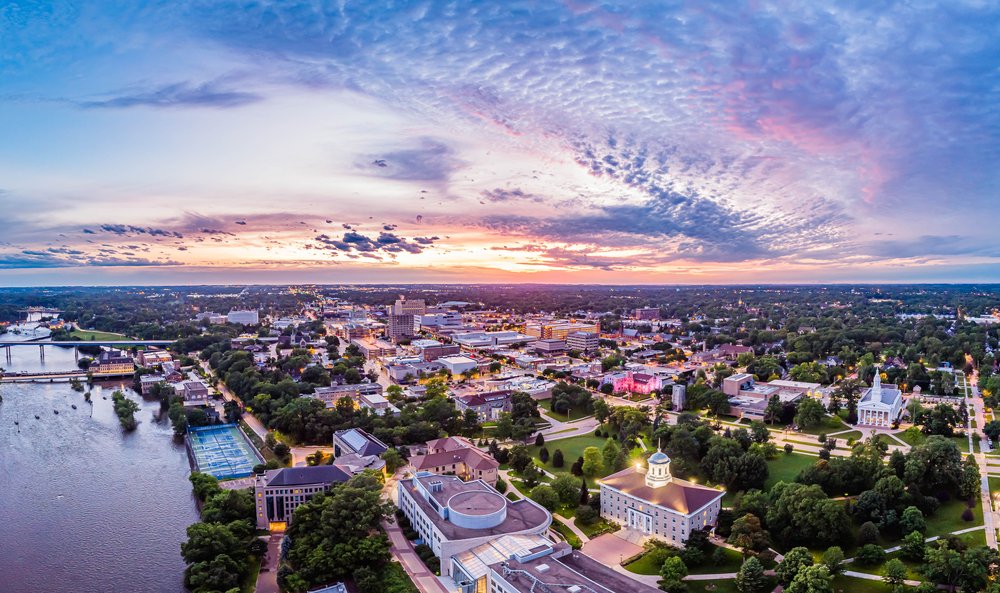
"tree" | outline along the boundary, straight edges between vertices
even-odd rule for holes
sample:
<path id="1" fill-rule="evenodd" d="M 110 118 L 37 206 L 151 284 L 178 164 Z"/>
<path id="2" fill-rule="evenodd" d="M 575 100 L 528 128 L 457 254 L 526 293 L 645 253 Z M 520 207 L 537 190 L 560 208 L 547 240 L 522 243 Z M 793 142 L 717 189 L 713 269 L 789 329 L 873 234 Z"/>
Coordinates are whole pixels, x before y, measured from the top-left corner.
<path id="1" fill-rule="evenodd" d="M 591 476 L 596 476 L 604 472 L 604 464 L 603 457 L 600 450 L 596 447 L 591 446 L 586 448 L 583 453 L 583 463 L 581 469 L 584 475 Z"/>
<path id="2" fill-rule="evenodd" d="M 765 522 L 772 536 L 786 545 L 801 543 L 813 545 L 830 545 L 842 542 L 848 534 L 849 519 L 843 506 L 836 501 L 829 499 L 819 486 L 794 483 L 778 482 L 770 491 L 772 503 L 768 509 Z"/>
<path id="3" fill-rule="evenodd" d="M 924 538 L 922 533 L 918 531 L 911 531 L 902 539 L 900 554 L 903 559 L 913 562 L 919 562 L 923 561 L 926 549 Z"/>
<path id="4" fill-rule="evenodd" d="M 824 414 L 824 410 L 822 404 L 814 398 L 806 397 L 800 401 L 794 421 L 799 427 L 807 429 L 813 428 L 820 425 L 823 420 Z"/>
<path id="5" fill-rule="evenodd" d="M 622 450 L 618 443 L 615 440 L 608 438 L 601 449 L 601 453 L 603 465 L 605 471 L 617 471 L 624 468 L 618 467 L 619 457 Z"/>
<path id="6" fill-rule="evenodd" d="M 825 565 L 815 565 L 806 567 L 799 571 L 786 590 L 787 593 L 833 593 L 832 581 L 833 579 Z"/>
<path id="7" fill-rule="evenodd" d="M 760 520 L 757 516 L 748 513 L 734 521 L 727 542 L 740 549 L 743 553 L 744 557 L 748 556 L 750 552 L 763 550 L 767 545 L 767 536 L 761 525 Z"/>
<path id="8" fill-rule="evenodd" d="M 547 448 L 543 446 L 539 451 L 538 455 L 541 462 L 544 463 L 548 462 L 550 457 L 549 452 Z"/>
<path id="9" fill-rule="evenodd" d="M 963 498 L 970 500 L 980 492 L 981 486 L 981 478 L 978 465 L 974 457 L 970 454 L 966 458 L 960 483 L 959 488 L 960 493 Z"/>
<path id="10" fill-rule="evenodd" d="M 961 452 L 953 441 L 945 437 L 935 435 L 930 437 L 923 443 L 913 447 L 906 456 L 903 480 L 908 484 L 916 484 L 922 492 L 935 492 L 941 490 L 957 491 L 962 478 L 963 469 Z"/>
<path id="11" fill-rule="evenodd" d="M 533 460 L 531 455 L 527 448 L 522 445 L 516 445 L 510 448 L 510 453 L 509 464 L 512 470 L 522 474 L 528 466 L 533 464 Z"/>
<path id="12" fill-rule="evenodd" d="M 914 506 L 908 506 L 903 512 L 901 517 L 900 524 L 901 531 L 906 534 L 915 531 L 922 533 L 926 530 L 926 525 L 923 514 L 920 509 Z"/>
<path id="13" fill-rule="evenodd" d="M 688 569 L 682 560 L 678 556 L 673 556 L 666 559 L 661 567 L 660 572 L 661 581 L 660 586 L 665 591 L 672 591 L 683 590 L 683 580 L 688 574 Z"/>
<path id="14" fill-rule="evenodd" d="M 562 468 L 564 465 L 564 457 L 561 449 L 556 449 L 553 454 L 551 463 L 554 468 Z"/>
<path id="15" fill-rule="evenodd" d="M 862 545 L 873 544 L 878 540 L 879 534 L 878 528 L 872 521 L 867 521 L 860 526 L 858 534 L 858 543 Z"/>
<path id="16" fill-rule="evenodd" d="M 838 546 L 832 546 L 825 551 L 821 559 L 821 563 L 826 566 L 831 575 L 836 575 L 841 573 L 844 569 L 843 562 L 845 558 L 843 550 Z"/>
<path id="17" fill-rule="evenodd" d="M 560 502 L 560 496 L 553 487 L 545 484 L 541 484 L 534 487 L 530 492 L 529 497 L 538 504 L 551 512 L 557 508 Z"/>
<path id="18" fill-rule="evenodd" d="M 539 483 L 544 474 L 542 472 L 533 462 L 524 468 L 519 474 L 526 486 L 533 487 Z"/>
<path id="19" fill-rule="evenodd" d="M 539 432 L 536 436 L 534 444 L 537 447 L 541 447 L 545 444 L 545 440 L 543 435 Z"/>
<path id="20" fill-rule="evenodd" d="M 891 558 L 885 563 L 883 581 L 896 592 L 905 582 L 907 575 L 907 569 L 905 564 L 897 558 Z"/>
<path id="21" fill-rule="evenodd" d="M 862 565 L 869 566 L 875 566 L 884 562 L 886 553 L 883 548 L 872 542 L 861 547 L 857 552 L 855 556 L 856 562 Z"/>
<path id="22" fill-rule="evenodd" d="M 795 577 L 802 569 L 813 565 L 812 555 L 806 547 L 794 547 L 786 554 L 774 570 L 779 583 L 786 587 L 793 581 Z"/>
<path id="23" fill-rule="evenodd" d="M 556 477 L 550 484 L 553 489 L 557 494 L 561 502 L 568 505 L 579 502 L 579 495 L 582 479 L 567 474 L 563 474 Z"/>
<path id="24" fill-rule="evenodd" d="M 737 589 L 740 593 L 764 593 L 769 590 L 769 584 L 765 575 L 763 566 L 758 558 L 751 556 L 744 561 L 736 576 L 735 582 Z"/>
<path id="25" fill-rule="evenodd" d="M 390 475 L 395 473 L 400 468 L 406 465 L 406 461 L 398 450 L 394 448 L 389 448 L 380 456 L 386 463 L 386 470 Z"/>
<path id="26" fill-rule="evenodd" d="M 581 456 L 575 461 L 571 467 L 571 473 L 576 476 L 583 476 L 584 474 L 583 468 L 584 462 L 584 458 Z"/>

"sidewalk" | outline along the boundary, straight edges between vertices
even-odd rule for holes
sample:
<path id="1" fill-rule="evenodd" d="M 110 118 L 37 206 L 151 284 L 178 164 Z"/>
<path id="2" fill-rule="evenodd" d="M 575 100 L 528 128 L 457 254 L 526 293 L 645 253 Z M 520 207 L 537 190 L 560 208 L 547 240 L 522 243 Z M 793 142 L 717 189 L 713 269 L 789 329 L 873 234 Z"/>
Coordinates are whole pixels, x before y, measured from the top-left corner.
<path id="1" fill-rule="evenodd" d="M 436 576 L 430 572 L 415 552 L 410 541 L 406 539 L 399 527 L 395 522 L 384 521 L 382 525 L 390 540 L 392 556 L 399 562 L 421 593 L 449 593 Z"/>

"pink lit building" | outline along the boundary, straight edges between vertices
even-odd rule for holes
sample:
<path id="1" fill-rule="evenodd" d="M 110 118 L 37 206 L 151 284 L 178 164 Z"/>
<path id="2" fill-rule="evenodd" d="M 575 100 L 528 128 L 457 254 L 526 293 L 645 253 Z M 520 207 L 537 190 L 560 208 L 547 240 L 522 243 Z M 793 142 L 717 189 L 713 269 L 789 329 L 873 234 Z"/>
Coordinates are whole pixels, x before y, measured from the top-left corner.
<path id="1" fill-rule="evenodd" d="M 631 393 L 648 394 L 654 391 L 662 389 L 662 382 L 659 376 L 642 373 L 634 373 L 630 371 L 614 373 L 605 376 L 603 382 L 612 384 L 614 393 Z"/>

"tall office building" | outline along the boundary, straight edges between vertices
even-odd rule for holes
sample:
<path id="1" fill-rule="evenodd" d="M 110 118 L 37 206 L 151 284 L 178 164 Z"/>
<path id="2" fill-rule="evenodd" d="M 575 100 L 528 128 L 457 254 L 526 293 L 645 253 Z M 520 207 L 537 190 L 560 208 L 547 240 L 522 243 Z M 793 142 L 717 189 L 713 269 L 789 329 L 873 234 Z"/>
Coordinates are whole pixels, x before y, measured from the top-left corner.
<path id="1" fill-rule="evenodd" d="M 407 300 L 403 295 L 392 305 L 387 308 L 388 316 L 386 334 L 389 339 L 396 341 L 416 335 L 417 331 L 416 325 L 418 317 L 424 314 L 426 310 L 425 300 L 421 299 Z"/>

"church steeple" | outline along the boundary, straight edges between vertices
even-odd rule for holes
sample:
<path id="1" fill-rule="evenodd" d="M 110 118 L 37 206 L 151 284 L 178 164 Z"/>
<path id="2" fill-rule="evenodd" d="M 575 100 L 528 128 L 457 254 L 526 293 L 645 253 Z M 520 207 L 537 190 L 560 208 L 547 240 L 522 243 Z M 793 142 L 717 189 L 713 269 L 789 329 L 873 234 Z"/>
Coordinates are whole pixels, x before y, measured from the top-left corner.
<path id="1" fill-rule="evenodd" d="M 881 395 L 882 385 L 881 386 L 880 368 L 876 366 L 875 369 L 875 373 L 871 390 L 872 399 L 880 399 Z"/>

